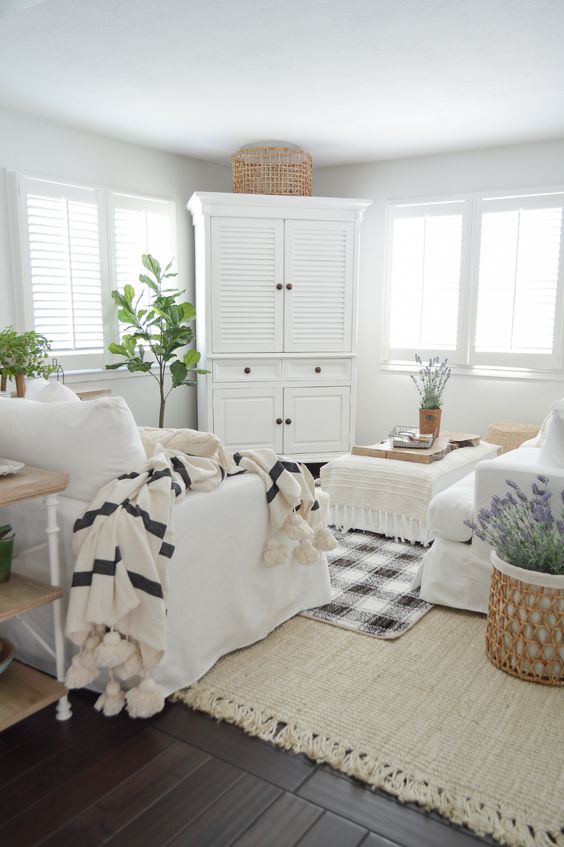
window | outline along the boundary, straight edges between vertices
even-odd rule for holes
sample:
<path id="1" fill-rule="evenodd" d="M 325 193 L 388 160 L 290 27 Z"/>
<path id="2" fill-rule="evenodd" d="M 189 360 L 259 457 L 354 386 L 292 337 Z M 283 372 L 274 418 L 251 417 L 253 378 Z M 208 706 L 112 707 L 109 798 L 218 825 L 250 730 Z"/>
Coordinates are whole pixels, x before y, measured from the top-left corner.
<path id="1" fill-rule="evenodd" d="M 20 204 L 24 278 L 23 307 L 26 326 L 31 326 L 51 339 L 53 353 L 67 370 L 101 368 L 110 358 L 106 346 L 119 335 L 119 327 L 111 299 L 111 290 L 130 283 L 140 290 L 141 254 L 148 252 L 167 262 L 175 253 L 173 204 L 169 201 L 129 196 L 103 190 L 20 176 L 18 182 Z"/>
<path id="2" fill-rule="evenodd" d="M 389 211 L 388 281 L 389 307 L 388 358 L 396 361 L 411 360 L 415 351 L 424 355 L 443 351 L 453 364 L 501 367 L 549 369 L 560 368 L 562 263 L 560 258 L 563 232 L 563 191 L 522 196 L 454 198 L 448 201 L 391 205 Z"/>

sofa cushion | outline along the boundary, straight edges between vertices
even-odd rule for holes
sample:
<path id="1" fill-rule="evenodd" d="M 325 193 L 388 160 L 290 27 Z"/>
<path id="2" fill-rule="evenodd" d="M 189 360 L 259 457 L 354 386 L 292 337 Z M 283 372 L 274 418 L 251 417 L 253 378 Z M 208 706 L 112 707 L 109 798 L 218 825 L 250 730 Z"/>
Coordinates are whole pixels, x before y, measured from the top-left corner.
<path id="1" fill-rule="evenodd" d="M 102 486 L 122 473 L 131 471 L 146 461 L 145 453 L 134 418 L 124 399 L 120 397 L 105 397 L 87 402 L 67 402 L 43 403 L 25 399 L 3 400 L 0 412 L 0 456 L 21 461 L 27 464 L 68 473 L 71 480 L 65 492 L 69 497 L 90 502 Z"/>
<path id="2" fill-rule="evenodd" d="M 41 402 L 80 402 L 80 398 L 67 386 L 57 380 L 34 379 L 28 382 L 26 390 L 26 399 Z"/>
<path id="3" fill-rule="evenodd" d="M 564 467 L 564 399 L 554 405 L 548 423 L 545 436 L 540 448 L 540 458 L 542 463 L 548 466 L 557 467 Z"/>
<path id="4" fill-rule="evenodd" d="M 427 515 L 427 528 L 431 535 L 453 541 L 464 542 L 470 540 L 472 536 L 472 530 L 464 524 L 464 520 L 472 520 L 473 516 L 475 480 L 475 473 L 472 473 L 450 486 L 433 497 L 429 505 Z"/>

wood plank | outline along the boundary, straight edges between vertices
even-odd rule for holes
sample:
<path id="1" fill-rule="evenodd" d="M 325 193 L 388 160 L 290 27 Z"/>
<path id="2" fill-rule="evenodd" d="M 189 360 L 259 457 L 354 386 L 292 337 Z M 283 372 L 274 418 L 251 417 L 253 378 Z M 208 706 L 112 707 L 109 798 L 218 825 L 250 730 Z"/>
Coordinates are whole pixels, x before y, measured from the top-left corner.
<path id="1" fill-rule="evenodd" d="M 29 716 L 35 712 L 53 703 L 66 694 L 66 689 L 64 685 L 51 677 L 14 660 L 7 670 L 0 677 L 0 731 Z"/>
<path id="2" fill-rule="evenodd" d="M 68 769 L 66 781 L 52 789 L 47 788 L 40 800 L 32 806 L 33 814 L 25 809 L 0 830 L 0 840 L 11 847 L 26 847 L 42 840 L 54 832 L 57 845 L 57 831 L 68 821 L 125 780 L 138 769 L 150 763 L 173 743 L 171 738 L 147 728 L 115 749 L 109 751 L 96 761 L 74 772 Z"/>
<path id="3" fill-rule="evenodd" d="M 396 843 L 398 842 L 393 842 L 382 836 L 378 835 L 374 833 L 369 833 L 366 837 L 361 843 L 360 847 L 402 847 Z"/>
<path id="4" fill-rule="evenodd" d="M 96 399 L 100 397 L 111 396 L 111 389 L 105 388 L 100 388 L 82 389 L 77 386 L 68 385 L 68 386 L 81 400 L 86 401 Z"/>
<path id="5" fill-rule="evenodd" d="M 41 800 L 46 793 L 56 789 L 71 779 L 84 768 L 92 766 L 97 760 L 108 754 L 145 729 L 145 722 L 137 722 L 125 717 L 118 716 L 108 720 L 99 714 L 99 728 L 85 736 L 77 735 L 74 744 L 44 760 L 39 765 L 8 784 L 0 793 L 0 823 L 3 824 Z M 0 844 L 2 839 L 0 828 Z"/>
<path id="6" fill-rule="evenodd" d="M 247 736 L 240 728 L 226 723 L 220 723 L 206 715 L 195 711 L 180 703 L 168 705 L 164 712 L 154 718 L 152 725 L 209 753 L 249 772 L 286 790 L 294 790 L 315 771 L 317 766 L 305 757 L 286 752 L 258 739 Z"/>
<path id="7" fill-rule="evenodd" d="M 258 819 L 283 793 L 280 789 L 250 774 L 245 774 L 242 778 L 176 838 L 167 847 L 209 847 L 209 845 L 230 845 Z"/>
<path id="8" fill-rule="evenodd" d="M 244 776 L 244 772 L 226 763 L 216 759 L 211 759 L 206 762 L 194 773 L 188 776 L 156 803 L 113 837 L 106 843 L 112 847 L 161 847 L 167 844 L 217 801 L 225 792 Z"/>
<path id="9" fill-rule="evenodd" d="M 360 843 L 365 844 L 366 830 L 347 820 L 330 812 L 325 811 L 298 843 L 299 847 L 359 847 Z M 389 842 L 387 847 L 397 847 Z"/>
<path id="10" fill-rule="evenodd" d="M 476 847 L 476 837 L 462 829 L 452 825 L 438 816 L 433 816 L 413 806 L 402 805 L 396 800 L 381 793 L 366 790 L 361 784 L 325 769 L 320 769 L 296 792 L 302 797 L 350 820 L 365 828 L 407 847 L 453 847 L 454 842 L 459 847 Z M 454 837 L 456 831 L 456 842 Z"/>
<path id="11" fill-rule="evenodd" d="M 393 447 L 391 437 L 373 445 L 361 446 L 354 446 L 351 451 L 352 454 L 384 459 L 388 459 L 425 464 L 440 460 L 452 450 L 462 447 L 477 446 L 480 442 L 480 436 L 472 433 L 450 432 L 446 431 L 439 434 L 432 447 L 424 449 Z"/>
<path id="12" fill-rule="evenodd" d="M 0 477 L 0 506 L 27 499 L 61 492 L 68 486 L 69 478 L 67 474 L 26 465 L 23 469 L 12 475 Z"/>
<path id="13" fill-rule="evenodd" d="M 41 847 L 75 847 L 78 843 L 82 847 L 97 847 L 117 833 L 154 804 L 187 776 L 210 759 L 207 755 L 185 743 L 177 741 L 163 733 L 157 733 L 170 742 L 170 746 L 155 759 L 129 776 L 126 780 L 103 796 L 92 806 L 67 823 L 43 843 Z"/>
<path id="14" fill-rule="evenodd" d="M 240 838 L 235 841 L 233 847 L 288 847 L 298 844 L 303 835 L 308 831 L 323 813 L 322 809 L 292 794 L 285 792 L 280 799 L 275 802 Z"/>
<path id="15" fill-rule="evenodd" d="M 8 620 L 15 616 L 63 597 L 64 589 L 12 572 L 10 579 L 6 582 L 0 584 L 0 622 Z"/>

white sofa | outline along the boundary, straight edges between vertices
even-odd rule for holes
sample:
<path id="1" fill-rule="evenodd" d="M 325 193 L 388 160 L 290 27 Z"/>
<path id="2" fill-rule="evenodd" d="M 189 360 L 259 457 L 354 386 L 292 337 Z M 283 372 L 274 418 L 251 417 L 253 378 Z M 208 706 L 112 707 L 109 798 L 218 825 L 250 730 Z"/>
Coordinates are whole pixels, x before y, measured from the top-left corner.
<path id="1" fill-rule="evenodd" d="M 300 611 L 330 602 L 330 582 L 326 557 L 321 554 L 317 563 L 308 567 L 292 562 L 269 567 L 262 563 L 262 550 L 267 539 L 269 520 L 264 484 L 257 475 L 246 474 L 227 478 L 214 492 L 191 492 L 174 507 L 176 551 L 169 565 L 168 635 L 166 659 L 153 675 L 168 694 L 199 679 L 221 656 L 265 637 L 271 630 Z M 35 403 L 24 400 L 0 400 L 0 456 L 70 473 L 70 485 L 59 501 L 59 521 L 61 532 L 63 587 L 69 589 L 73 571 L 72 527 L 102 484 L 146 461 L 145 454 L 134 419 L 123 399 L 116 397 L 87 402 Z M 45 540 L 45 519 L 43 502 L 36 500 L 0 509 L 0 523 L 11 522 L 16 532 L 16 552 L 21 554 L 13 567 L 19 572 L 45 581 L 49 574 L 46 549 L 21 553 Z M 34 666 L 54 674 L 54 661 L 19 621 L 2 624 L 1 632 L 16 643 L 18 657 Z M 53 645 L 52 610 L 45 606 L 25 616 L 48 645 Z M 74 648 L 67 642 L 69 655 Z"/>
<path id="2" fill-rule="evenodd" d="M 420 586 L 421 597 L 428 602 L 483 613 L 487 612 L 491 570 L 490 557 L 491 548 L 473 535 L 465 520 L 474 521 L 480 509 L 489 505 L 493 494 L 504 496 L 508 489 L 506 479 L 514 480 L 527 494 L 531 495 L 531 486 L 539 474 L 546 476 L 553 494 L 551 506 L 557 517 L 563 504 L 559 494 L 564 488 L 564 403 L 561 401 L 546 421 L 538 436 L 515 450 L 479 464 L 475 472 L 435 496 L 430 503 L 427 515 L 428 532 L 436 537 L 433 546 L 425 553 L 413 587 Z"/>

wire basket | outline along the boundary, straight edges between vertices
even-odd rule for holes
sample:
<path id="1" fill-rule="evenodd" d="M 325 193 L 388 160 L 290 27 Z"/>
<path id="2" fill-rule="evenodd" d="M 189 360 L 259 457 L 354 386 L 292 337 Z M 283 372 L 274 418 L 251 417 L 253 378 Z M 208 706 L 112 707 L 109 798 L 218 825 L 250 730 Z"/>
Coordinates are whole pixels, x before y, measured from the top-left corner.
<path id="1" fill-rule="evenodd" d="M 287 146 L 258 146 L 242 148 L 231 156 L 232 168 L 232 189 L 234 193 L 310 196 L 312 192 L 312 156 L 299 148 Z"/>
<path id="2" fill-rule="evenodd" d="M 424 435 L 419 432 L 418 428 L 398 425 L 394 427 L 389 436 L 392 447 L 396 448 L 419 449 L 428 449 L 433 446 L 435 439 L 434 433 Z"/>

